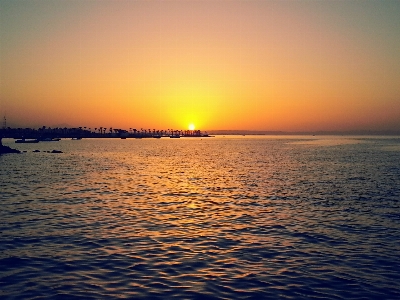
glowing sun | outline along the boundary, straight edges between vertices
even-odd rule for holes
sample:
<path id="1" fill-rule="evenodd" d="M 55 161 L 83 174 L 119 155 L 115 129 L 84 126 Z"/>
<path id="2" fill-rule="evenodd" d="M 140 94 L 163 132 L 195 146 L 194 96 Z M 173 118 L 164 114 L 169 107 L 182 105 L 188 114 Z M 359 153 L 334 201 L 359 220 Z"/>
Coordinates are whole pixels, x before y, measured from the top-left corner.
<path id="1" fill-rule="evenodd" d="M 188 130 L 194 130 L 195 129 L 195 125 L 193 124 L 189 124 L 188 128 L 190 129 Z"/>

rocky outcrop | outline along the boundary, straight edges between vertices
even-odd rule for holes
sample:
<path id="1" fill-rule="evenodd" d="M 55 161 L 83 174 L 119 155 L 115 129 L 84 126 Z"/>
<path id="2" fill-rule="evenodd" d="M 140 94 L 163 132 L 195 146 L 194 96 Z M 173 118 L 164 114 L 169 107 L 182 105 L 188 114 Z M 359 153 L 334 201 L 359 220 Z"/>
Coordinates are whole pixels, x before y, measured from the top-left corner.
<path id="1" fill-rule="evenodd" d="M 11 148 L 7 146 L 0 146 L 0 154 L 11 153 L 22 153 L 19 150 Z"/>
<path id="2" fill-rule="evenodd" d="M 11 148 L 7 146 L 3 146 L 2 143 L 2 138 L 0 138 L 0 156 L 1 154 L 10 153 L 20 153 L 20 151 L 16 149 Z"/>

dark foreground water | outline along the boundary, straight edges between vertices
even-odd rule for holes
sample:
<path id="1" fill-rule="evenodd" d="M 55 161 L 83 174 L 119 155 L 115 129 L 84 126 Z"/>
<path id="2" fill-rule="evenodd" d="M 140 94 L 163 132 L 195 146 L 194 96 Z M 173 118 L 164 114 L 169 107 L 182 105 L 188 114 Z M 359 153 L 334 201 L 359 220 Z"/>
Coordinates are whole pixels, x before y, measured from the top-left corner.
<path id="1" fill-rule="evenodd" d="M 208 299 L 400 299 L 400 138 L 366 137 L 217 137 L 198 139 L 145 139 L 139 140 L 101 139 L 30 144 L 13 144 L 12 139 L 2 141 L 27 153 L 0 156 L 0 299 L 100 299 L 105 298 Z M 63 154 L 49 154 L 42 150 L 63 150 Z"/>

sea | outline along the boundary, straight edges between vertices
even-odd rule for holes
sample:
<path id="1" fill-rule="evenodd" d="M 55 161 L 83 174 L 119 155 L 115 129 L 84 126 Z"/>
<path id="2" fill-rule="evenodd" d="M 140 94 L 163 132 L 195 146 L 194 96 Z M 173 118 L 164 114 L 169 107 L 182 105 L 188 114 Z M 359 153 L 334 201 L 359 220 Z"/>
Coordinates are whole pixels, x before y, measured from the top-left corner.
<path id="1" fill-rule="evenodd" d="M 311 136 L 220 136 L 204 138 L 88 139 L 30 144 L 15 144 L 13 139 L 3 139 L 3 144 L 21 150 L 22 154 L 5 154 L 0 156 L 0 299 L 286 299 L 400 299 L 400 136 Z M 63 153 L 50 153 L 58 149 Z"/>

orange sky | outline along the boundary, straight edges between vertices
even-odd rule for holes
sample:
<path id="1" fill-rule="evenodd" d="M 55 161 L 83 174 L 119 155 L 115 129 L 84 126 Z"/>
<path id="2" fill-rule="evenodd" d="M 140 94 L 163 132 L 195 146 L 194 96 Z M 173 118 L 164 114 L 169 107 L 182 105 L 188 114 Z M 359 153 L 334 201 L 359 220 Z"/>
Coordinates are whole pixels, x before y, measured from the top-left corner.
<path id="1" fill-rule="evenodd" d="M 400 1 L 234 1 L 110 1 L 61 1 L 51 0 L 13 1 L 0 1 L 0 114 L 7 116 L 8 122 L 19 126 L 74 126 L 127 128 L 186 129 L 191 122 L 199 129 L 230 129 L 298 131 L 311 130 L 400 130 Z"/>

